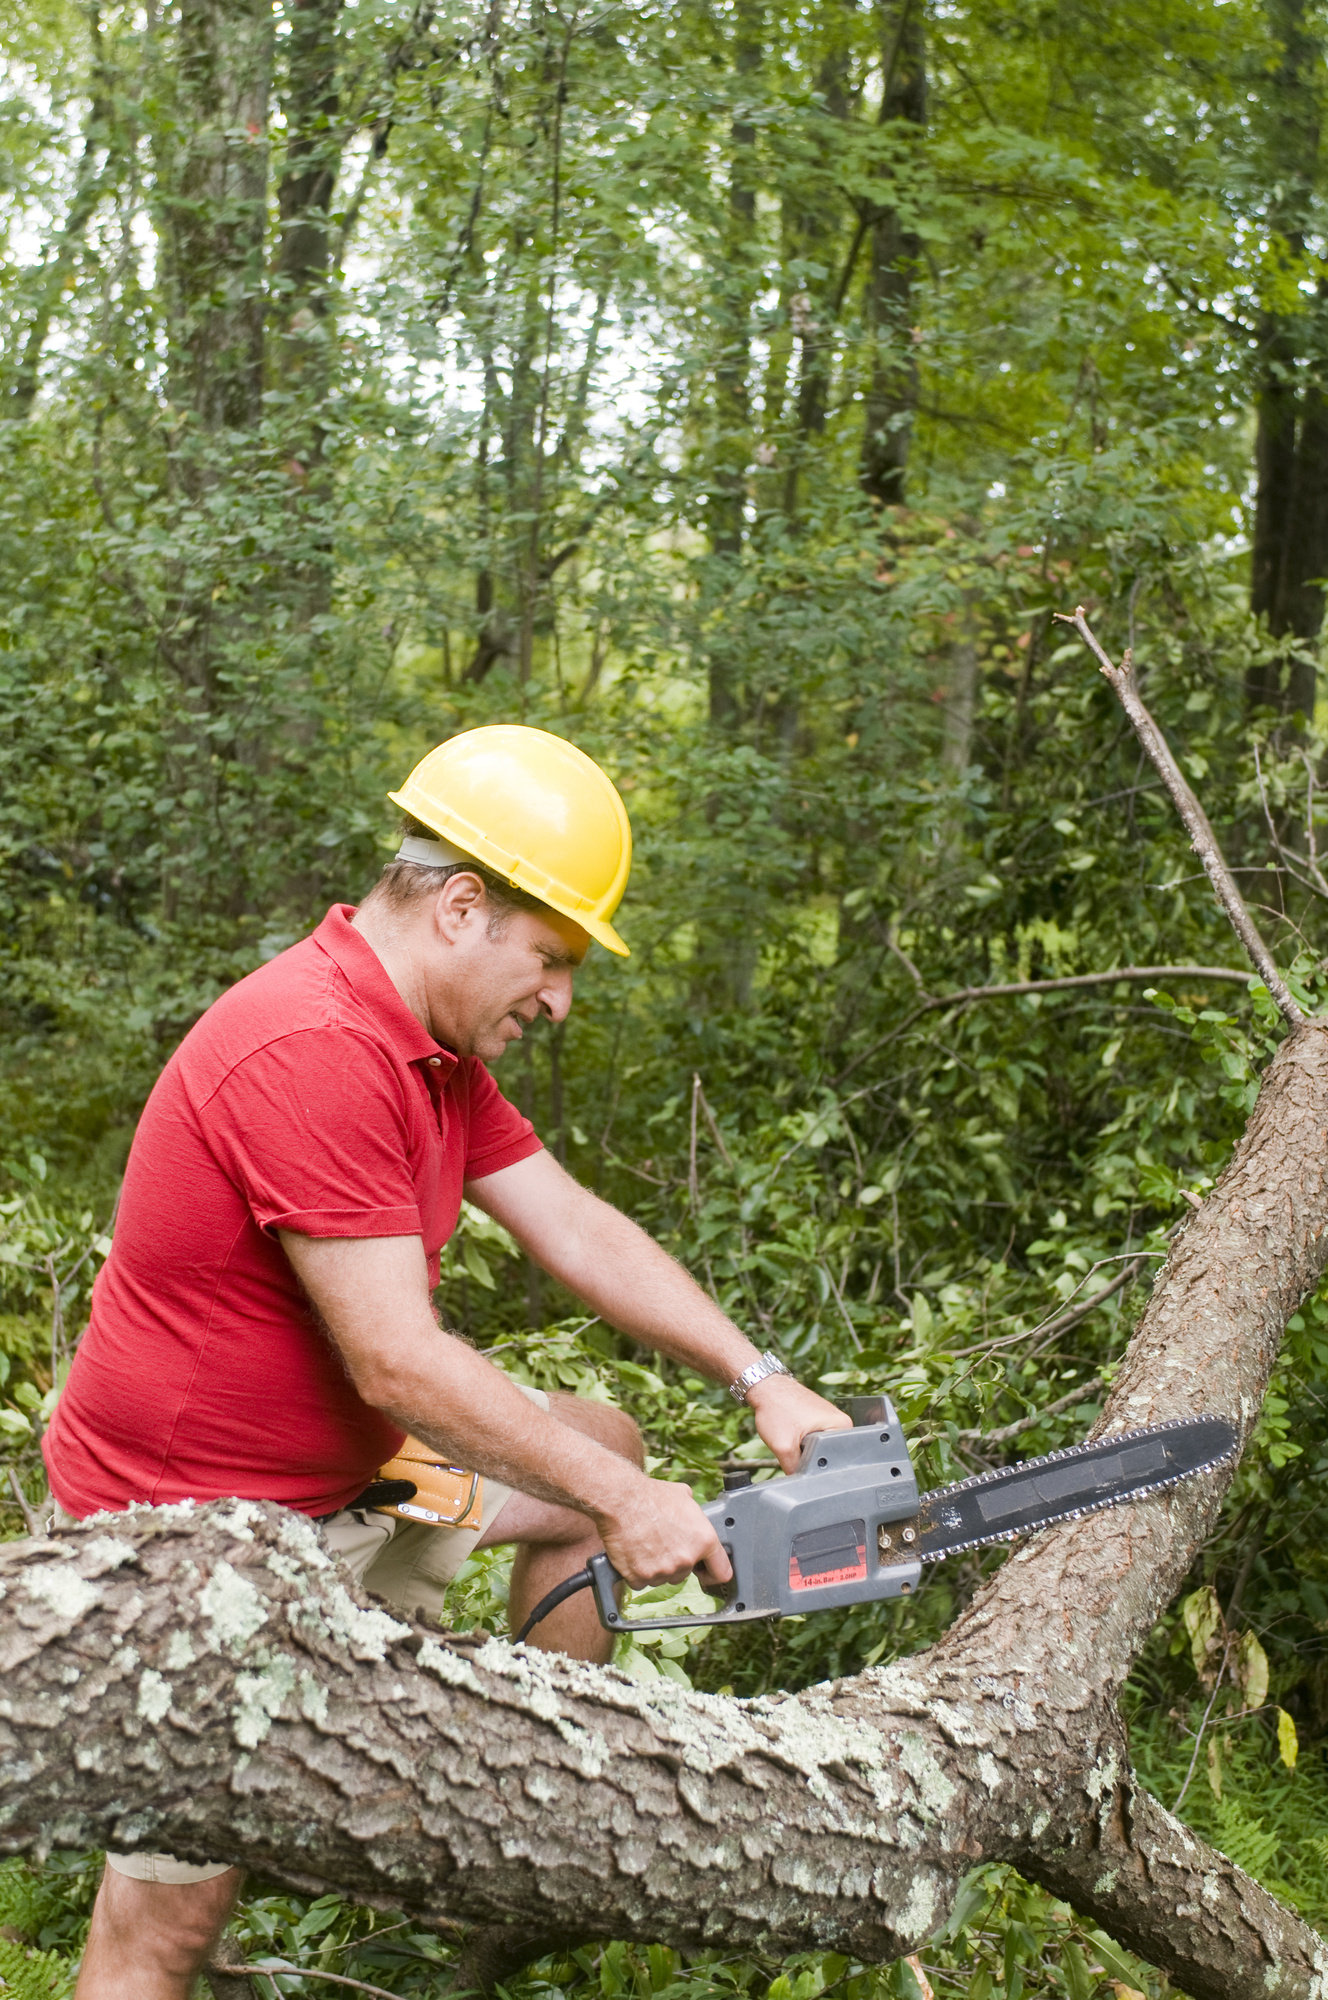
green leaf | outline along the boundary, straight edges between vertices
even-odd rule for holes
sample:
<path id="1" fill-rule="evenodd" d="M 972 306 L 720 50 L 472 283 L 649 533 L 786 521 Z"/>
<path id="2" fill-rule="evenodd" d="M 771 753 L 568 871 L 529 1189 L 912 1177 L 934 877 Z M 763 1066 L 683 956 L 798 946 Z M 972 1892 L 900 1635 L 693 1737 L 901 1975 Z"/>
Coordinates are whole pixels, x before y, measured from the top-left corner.
<path id="1" fill-rule="evenodd" d="M 1216 1640 L 1223 1623 L 1220 1605 L 1212 1586 L 1205 1585 L 1184 1600 L 1181 1607 L 1184 1626 L 1190 1637 L 1193 1662 L 1196 1673 L 1202 1676 L 1207 1671 L 1210 1656 L 1216 1648 Z"/>
<path id="2" fill-rule="evenodd" d="M 1298 1737 L 1294 1721 L 1287 1711 L 1279 1707 L 1277 1713 L 1277 1731 L 1279 1754 L 1284 1765 L 1290 1770 L 1295 1770 L 1298 1754 Z"/>
<path id="3" fill-rule="evenodd" d="M 490 1268 L 478 1245 L 467 1236 L 461 1243 L 462 1258 L 468 1273 L 484 1288 L 491 1291 L 496 1289 L 494 1277 Z"/>
<path id="4" fill-rule="evenodd" d="M 1096 1955 L 1101 1962 L 1107 1977 L 1118 1981 L 1132 1991 L 1139 1991 L 1142 1976 L 1138 1965 L 1099 1929 L 1091 1934 Z"/>
<path id="5" fill-rule="evenodd" d="M 893 1983 L 898 2000 L 927 2000 L 926 1992 L 913 1967 L 907 1959 L 901 1959 L 895 1966 Z"/>
<path id="6" fill-rule="evenodd" d="M 1236 1673 L 1244 1698 L 1244 1705 L 1249 1708 L 1260 1708 L 1266 1702 L 1269 1688 L 1269 1666 L 1266 1654 L 1258 1638 L 1251 1632 L 1245 1632 L 1240 1640 L 1236 1655 Z"/>
<path id="7" fill-rule="evenodd" d="M 1079 1945 L 1072 1940 L 1067 1940 L 1061 1950 L 1061 1961 L 1066 1983 L 1069 2000 L 1091 2000 L 1093 1984 L 1084 1955 Z"/>
<path id="8" fill-rule="evenodd" d="M 991 1896 L 986 1867 L 975 1870 L 965 1877 L 961 1884 L 949 1917 L 940 1936 L 948 1940 L 955 1938 L 987 1903 Z"/>

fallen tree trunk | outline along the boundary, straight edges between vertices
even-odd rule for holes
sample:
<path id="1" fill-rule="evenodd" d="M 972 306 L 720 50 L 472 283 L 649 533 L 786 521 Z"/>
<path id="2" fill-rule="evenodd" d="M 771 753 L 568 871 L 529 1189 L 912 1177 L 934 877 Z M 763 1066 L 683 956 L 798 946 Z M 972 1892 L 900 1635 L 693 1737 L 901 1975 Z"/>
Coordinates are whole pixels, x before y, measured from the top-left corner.
<path id="1" fill-rule="evenodd" d="M 1222 1471 L 1149 1502 L 1042 1533 L 1019 1550 L 929 1653 L 792 1697 L 737 1701 L 655 1686 L 478 1635 L 444 1636 L 402 1623 L 349 1586 L 304 1519 L 273 1506 L 234 1501 L 103 1516 L 61 1536 L 0 1547 L 0 1848 L 107 1845 L 234 1860 L 290 1887 L 533 1933 L 840 1951 L 877 1963 L 911 1952 L 944 1920 L 960 1878 L 980 1860 L 1006 1860 L 1098 1920 L 1198 2000 L 1320 2000 L 1328 1990 L 1328 1945 L 1161 1809 L 1134 1782 L 1116 1698 L 1134 1659 L 1213 1523 L 1230 1473 Z M 1103 1433 L 1208 1410 L 1253 1427 L 1285 1321 L 1320 1275 L 1328 1246 L 1328 1033 L 1305 1026 L 1280 1048 L 1230 1167 L 1173 1248 L 1098 1429 Z"/>

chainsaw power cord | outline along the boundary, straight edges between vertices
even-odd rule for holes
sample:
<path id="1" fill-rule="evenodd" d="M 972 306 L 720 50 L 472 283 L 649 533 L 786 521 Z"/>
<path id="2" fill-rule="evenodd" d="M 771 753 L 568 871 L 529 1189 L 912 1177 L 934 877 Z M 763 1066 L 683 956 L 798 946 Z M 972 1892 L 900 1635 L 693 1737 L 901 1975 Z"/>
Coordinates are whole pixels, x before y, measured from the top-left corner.
<path id="1" fill-rule="evenodd" d="M 582 1590 L 590 1587 L 592 1582 L 591 1572 L 588 1566 L 565 1579 L 550 1591 L 540 1600 L 515 1636 L 513 1643 L 521 1643 L 527 1640 L 532 1630 L 562 1603 Z"/>

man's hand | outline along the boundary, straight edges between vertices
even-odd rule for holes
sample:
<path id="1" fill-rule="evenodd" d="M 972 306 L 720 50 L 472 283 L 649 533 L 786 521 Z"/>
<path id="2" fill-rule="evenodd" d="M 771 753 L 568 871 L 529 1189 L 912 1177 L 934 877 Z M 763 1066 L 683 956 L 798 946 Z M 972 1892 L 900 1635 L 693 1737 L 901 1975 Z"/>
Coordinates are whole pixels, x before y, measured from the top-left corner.
<path id="1" fill-rule="evenodd" d="M 747 1401 L 752 1409 L 758 1434 L 773 1453 L 786 1473 L 792 1473 L 797 1466 L 803 1438 L 811 1432 L 852 1428 L 850 1417 L 831 1403 L 790 1376 L 773 1375 L 762 1379 L 748 1392 Z"/>
<path id="2" fill-rule="evenodd" d="M 732 1577 L 732 1567 L 709 1520 L 700 1509 L 686 1484 L 636 1477 L 611 1509 L 595 1508 L 594 1516 L 611 1562 L 632 1588 L 682 1581 L 695 1569 L 703 1569 L 702 1582 L 728 1582 Z"/>

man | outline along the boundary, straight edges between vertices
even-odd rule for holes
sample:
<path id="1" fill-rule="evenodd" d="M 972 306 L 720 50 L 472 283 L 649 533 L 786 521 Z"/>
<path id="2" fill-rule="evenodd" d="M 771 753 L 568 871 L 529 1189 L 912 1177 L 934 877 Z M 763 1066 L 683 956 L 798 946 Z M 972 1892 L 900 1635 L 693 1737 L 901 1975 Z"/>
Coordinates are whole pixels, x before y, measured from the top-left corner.
<path id="1" fill-rule="evenodd" d="M 602 771 L 574 747 L 535 729 L 500 727 L 471 731 L 433 750 L 395 795 L 416 826 L 360 908 L 334 907 L 314 934 L 228 991 L 186 1037 L 157 1083 L 134 1138 L 112 1251 L 94 1292 L 92 1316 L 44 1447 L 54 1496 L 65 1518 L 131 1505 L 234 1496 L 276 1500 L 315 1518 L 355 1576 L 407 1614 L 438 1616 L 446 1583 L 473 1547 L 516 1543 L 510 1615 L 515 1630 L 539 1598 L 602 1546 L 634 1587 L 680 1579 L 695 1567 L 723 1582 L 731 1567 L 688 1487 L 645 1477 L 637 1429 L 622 1412 L 590 1400 L 527 1393 L 436 1320 L 430 1298 L 463 1193 L 506 1227 L 529 1254 L 608 1322 L 722 1383 L 752 1405 L 759 1434 L 789 1471 L 805 1433 L 848 1420 L 754 1347 L 689 1277 L 633 1223 L 567 1176 L 497 1089 L 487 1070 L 540 1014 L 560 1023 L 591 939 L 627 955 L 611 923 L 630 868 L 630 829 L 620 797 Z M 241 1871 L 162 1855 L 109 1855 L 77 1990 L 78 2000 L 185 2000 L 239 1892 Z M 428 1530 L 362 1498 L 408 1434 L 484 1480 L 478 1525 Z M 607 1659 L 611 1643 L 584 1594 L 547 1617 L 533 1641 L 586 1659 Z"/>

